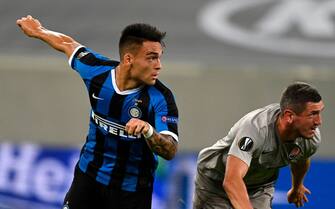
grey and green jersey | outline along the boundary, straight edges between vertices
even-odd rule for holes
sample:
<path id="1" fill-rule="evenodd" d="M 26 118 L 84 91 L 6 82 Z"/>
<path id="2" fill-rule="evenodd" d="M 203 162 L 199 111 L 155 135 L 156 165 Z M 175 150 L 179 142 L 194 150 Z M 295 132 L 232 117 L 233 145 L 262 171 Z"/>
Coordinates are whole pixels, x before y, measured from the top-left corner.
<path id="1" fill-rule="evenodd" d="M 198 157 L 198 171 L 204 175 L 214 180 L 222 181 L 224 177 L 227 156 L 230 155 L 236 156 L 247 164 L 249 168 L 244 180 L 248 188 L 251 188 L 267 184 L 272 183 L 277 179 L 279 168 L 301 159 L 306 159 L 315 153 L 321 141 L 320 132 L 318 128 L 315 135 L 312 139 L 298 138 L 289 143 L 283 143 L 279 140 L 275 126 L 276 121 L 280 113 L 280 109 L 279 104 L 272 104 L 253 111 L 247 114 L 236 123 L 230 130 L 227 136 L 219 140 L 212 146 L 201 150 Z"/>

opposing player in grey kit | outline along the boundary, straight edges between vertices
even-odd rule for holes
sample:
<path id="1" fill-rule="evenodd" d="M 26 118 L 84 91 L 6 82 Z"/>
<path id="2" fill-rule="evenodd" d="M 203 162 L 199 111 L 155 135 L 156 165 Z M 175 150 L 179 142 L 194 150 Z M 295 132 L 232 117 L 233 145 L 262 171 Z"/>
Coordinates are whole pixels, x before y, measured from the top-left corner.
<path id="1" fill-rule="evenodd" d="M 201 150 L 198 157 L 193 205 L 194 209 L 271 209 L 275 182 L 278 177 L 279 167 L 290 165 L 292 177 L 292 187 L 287 194 L 288 202 L 294 203 L 296 207 L 302 207 L 308 200 L 306 195 L 311 193 L 302 183 L 310 165 L 310 156 L 315 153 L 321 141 L 319 127 L 322 123 L 321 116 L 324 105 L 321 96 L 315 88 L 306 83 L 297 82 L 288 86 L 282 95 L 280 104 L 272 104 L 253 111 L 245 115 L 232 127 L 227 136 L 219 140 L 212 146 Z"/>

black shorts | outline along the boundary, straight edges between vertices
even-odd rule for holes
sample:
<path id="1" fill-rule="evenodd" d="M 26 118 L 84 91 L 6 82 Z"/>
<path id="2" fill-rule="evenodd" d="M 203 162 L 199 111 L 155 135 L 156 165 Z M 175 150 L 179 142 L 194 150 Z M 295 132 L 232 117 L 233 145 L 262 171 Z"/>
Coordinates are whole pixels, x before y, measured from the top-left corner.
<path id="1" fill-rule="evenodd" d="M 151 209 L 152 195 L 152 188 L 144 191 L 133 192 L 129 192 L 120 190 L 114 190 L 103 185 L 96 181 L 92 178 L 83 173 L 78 167 L 76 167 L 73 181 L 69 190 L 64 199 L 63 209 Z"/>

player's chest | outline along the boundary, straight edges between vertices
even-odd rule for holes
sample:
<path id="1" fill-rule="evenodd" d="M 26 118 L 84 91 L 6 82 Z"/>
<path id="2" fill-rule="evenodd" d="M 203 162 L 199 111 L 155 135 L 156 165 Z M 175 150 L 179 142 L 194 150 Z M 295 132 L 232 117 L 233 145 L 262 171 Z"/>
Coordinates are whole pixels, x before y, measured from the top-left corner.
<path id="1" fill-rule="evenodd" d="M 268 168 L 277 168 L 281 167 L 286 166 L 290 163 L 297 161 L 304 158 L 304 151 L 305 153 L 304 147 L 297 143 L 288 143 L 290 144 L 286 144 L 278 145 L 278 146 L 265 149 L 261 152 L 258 159 L 258 163 L 262 166 Z"/>

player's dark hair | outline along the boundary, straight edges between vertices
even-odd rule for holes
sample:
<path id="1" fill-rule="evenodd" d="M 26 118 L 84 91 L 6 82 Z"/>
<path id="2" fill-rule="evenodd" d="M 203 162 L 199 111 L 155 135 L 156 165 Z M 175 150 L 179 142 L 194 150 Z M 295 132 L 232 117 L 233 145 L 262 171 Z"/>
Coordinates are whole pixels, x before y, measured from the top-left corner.
<path id="1" fill-rule="evenodd" d="M 306 103 L 310 102 L 317 103 L 321 101 L 322 100 L 321 96 L 317 90 L 315 88 L 308 84 L 303 82 L 295 82 L 287 87 L 283 93 L 281 99 L 280 104 L 280 108 L 283 113 L 284 109 L 289 108 L 298 114 L 302 113 L 305 109 L 306 105 Z"/>
<path id="2" fill-rule="evenodd" d="M 145 41 L 149 41 L 158 42 L 162 44 L 162 46 L 164 46 L 164 42 L 162 41 L 166 34 L 166 32 L 162 32 L 160 31 L 155 27 L 148 24 L 142 23 L 136 23 L 134 24 L 128 25 L 122 32 L 119 42 L 119 48 L 120 58 L 122 59 L 123 56 L 125 52 L 131 52 L 136 53 L 139 48 L 141 47 L 143 42 Z"/>

